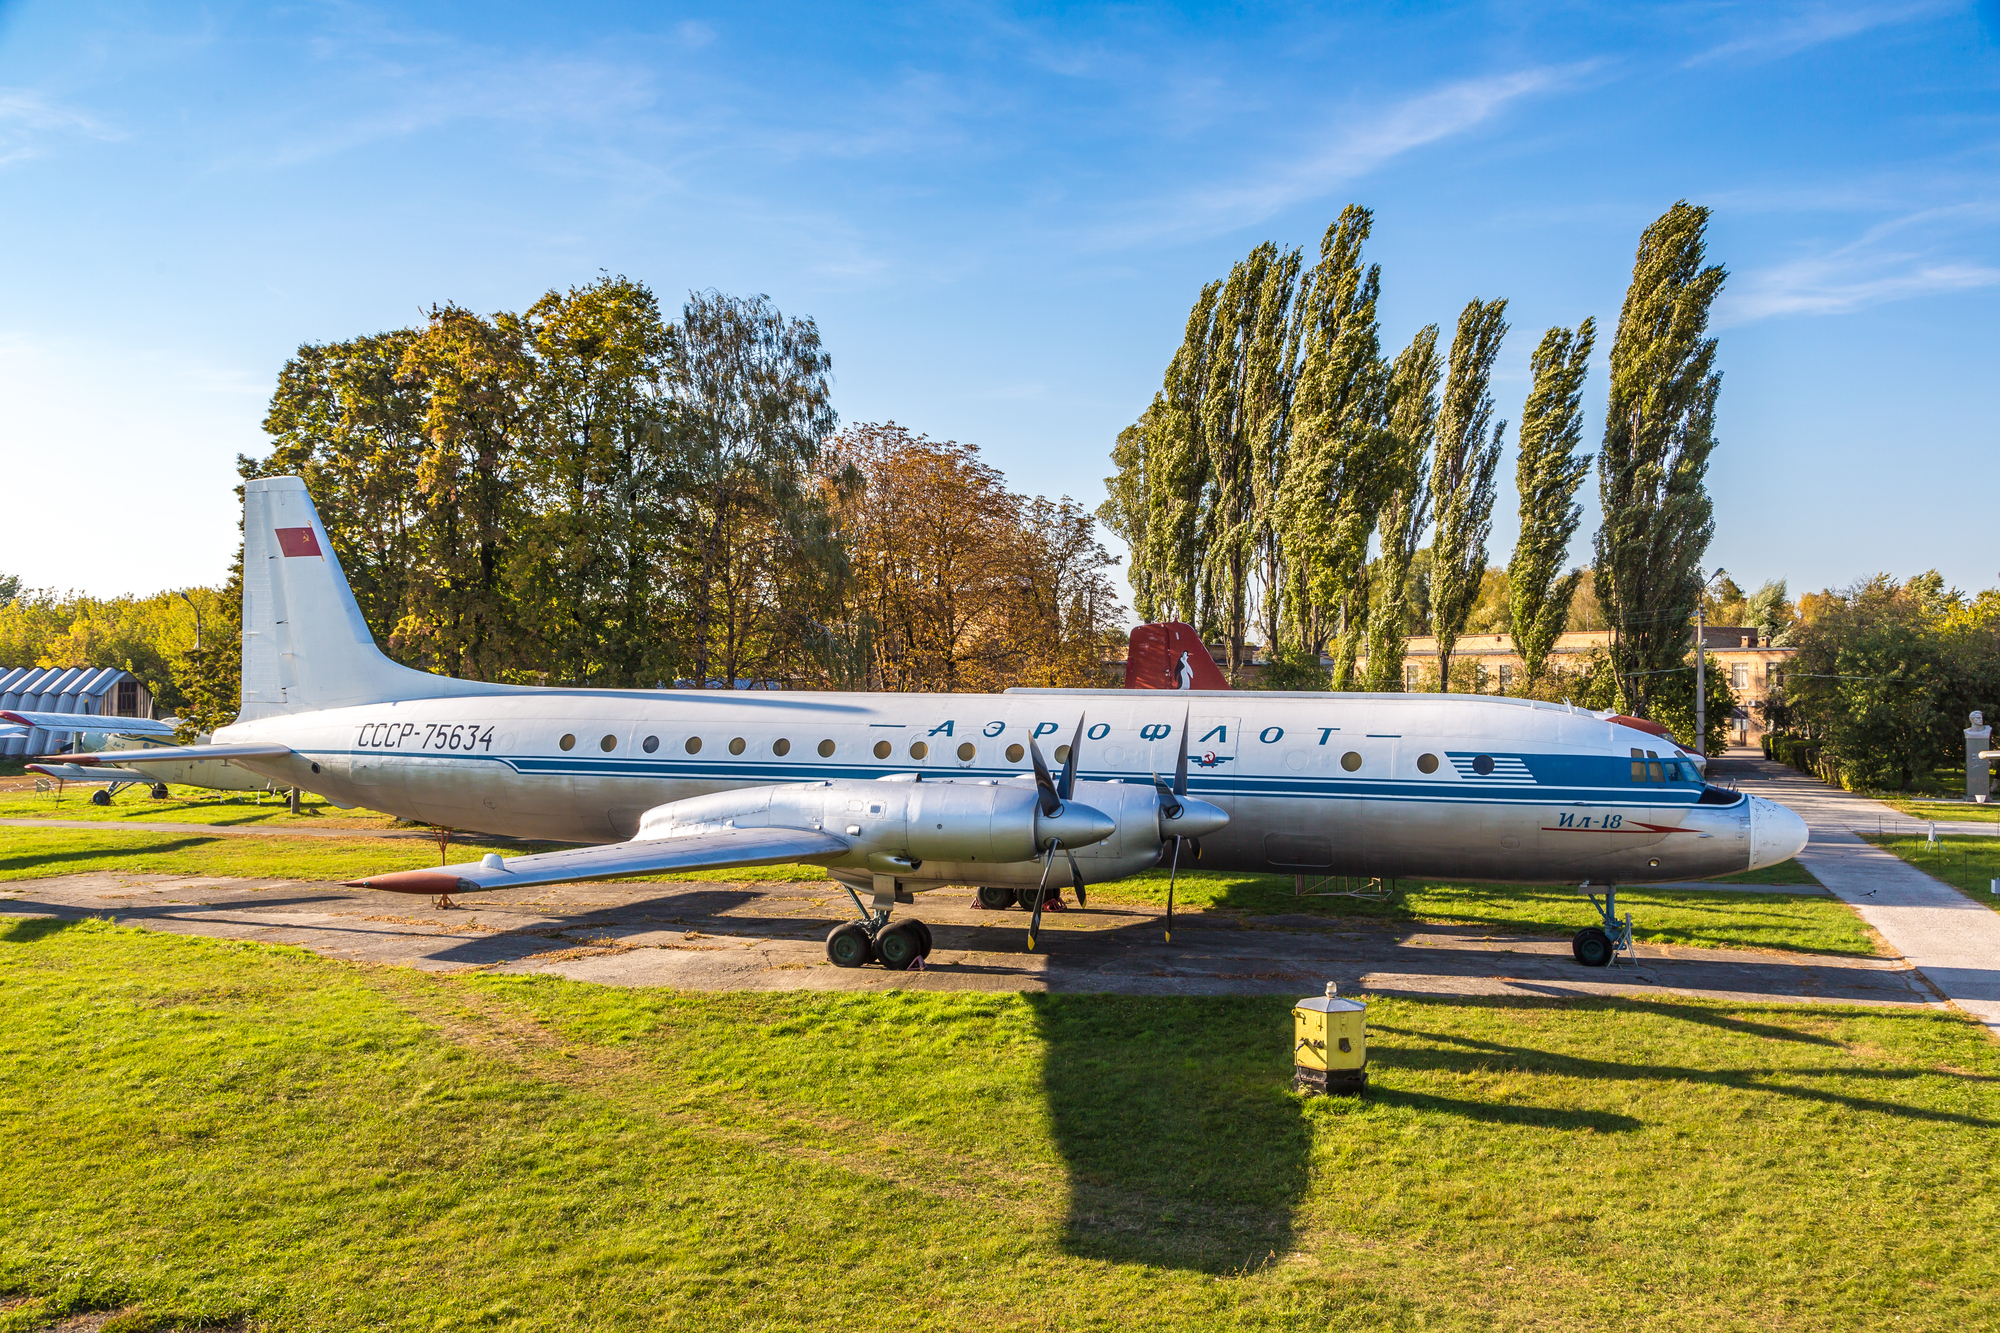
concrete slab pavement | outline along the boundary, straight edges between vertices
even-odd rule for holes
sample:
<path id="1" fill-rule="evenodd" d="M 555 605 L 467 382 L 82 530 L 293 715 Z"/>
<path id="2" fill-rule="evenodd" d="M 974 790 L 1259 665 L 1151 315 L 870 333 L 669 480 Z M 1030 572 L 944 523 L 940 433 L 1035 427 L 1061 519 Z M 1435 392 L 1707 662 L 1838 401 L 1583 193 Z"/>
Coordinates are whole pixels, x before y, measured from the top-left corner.
<path id="1" fill-rule="evenodd" d="M 1759 758 L 1733 756 L 1711 763 L 1711 774 L 1744 790 L 1785 804 L 1804 817 L 1811 831 L 1811 841 L 1797 858 L 1820 882 L 1850 906 L 1947 999 L 2000 1035 L 2000 914 L 1890 853 L 1863 840 L 1854 830 L 1871 826 L 1878 803 L 1848 794 L 1790 768 Z"/>

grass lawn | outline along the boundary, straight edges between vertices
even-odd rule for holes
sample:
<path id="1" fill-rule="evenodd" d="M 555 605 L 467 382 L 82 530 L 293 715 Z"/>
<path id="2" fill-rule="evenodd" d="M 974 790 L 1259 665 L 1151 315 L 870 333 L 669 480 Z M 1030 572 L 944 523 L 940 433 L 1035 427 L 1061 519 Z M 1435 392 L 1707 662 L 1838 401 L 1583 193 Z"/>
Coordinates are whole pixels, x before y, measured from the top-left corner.
<path id="1" fill-rule="evenodd" d="M 154 801 L 143 786 L 128 787 L 113 797 L 110 806 L 94 806 L 89 799 L 93 789 L 71 785 L 59 794 L 28 791 L 0 792 L 0 819 L 40 818 L 128 823 L 156 822 L 209 824 L 218 826 L 383 829 L 395 826 L 396 817 L 367 809 L 342 810 L 318 797 L 305 796 L 300 816 L 290 814 L 284 797 L 265 794 L 260 802 L 255 793 L 217 792 L 195 787 L 170 786 L 168 799 Z"/>
<path id="2" fill-rule="evenodd" d="M 2000 876 L 2000 840 L 1982 836 L 1940 835 L 1935 846 L 1923 837 L 1886 837 L 1866 836 L 1865 840 L 1892 852 L 1936 878 L 1955 887 L 1976 902 L 2000 911 L 2000 897 L 1991 893 L 1991 882 Z"/>
<path id="3" fill-rule="evenodd" d="M 2000 806 L 1990 802 L 1983 804 L 1961 800 L 1945 801 L 1929 801 L 1896 795 L 1871 794 L 1873 798 L 1916 821 L 2000 822 Z"/>
<path id="4" fill-rule="evenodd" d="M 75 923 L 0 924 L 1 1029 L 0 1330 L 28 1330 L 72 1310 L 121 1309 L 125 1329 L 232 1320 L 268 1329 L 1303 1329 L 1840 1329 L 1985 1327 L 2000 1322 L 2000 1172 L 1987 1135 L 2000 1128 L 2000 1050 L 1972 1023 L 1934 1011 L 1671 1001 L 1375 1001 L 1370 1007 L 1373 1089 L 1365 1099 L 1299 1099 L 1289 1091 L 1288 1000 L 911 993 L 688 994 L 340 964 L 290 950 Z"/>
<path id="5" fill-rule="evenodd" d="M 1596 922 L 1595 910 L 1572 885 L 1529 886 L 1406 880 L 1392 902 L 1377 902 L 1346 897 L 1297 897 L 1291 876 L 1182 871 L 1175 894 L 1176 905 L 1251 915 L 1302 914 L 1488 926 L 1499 932 L 1565 936 Z M 1642 942 L 1728 948 L 1758 948 L 1873 957 L 1877 947 L 1871 934 L 1852 910 L 1831 897 L 1634 888 L 1618 890 L 1619 911 L 1632 913 L 1635 936 Z M 1164 908 L 1167 874 L 1154 871 L 1091 891 L 1092 901 L 1141 903 Z M 1804 869 L 1788 863 L 1757 874 L 1772 877 L 1733 876 L 1723 882 L 1790 884 L 1814 882 Z"/>

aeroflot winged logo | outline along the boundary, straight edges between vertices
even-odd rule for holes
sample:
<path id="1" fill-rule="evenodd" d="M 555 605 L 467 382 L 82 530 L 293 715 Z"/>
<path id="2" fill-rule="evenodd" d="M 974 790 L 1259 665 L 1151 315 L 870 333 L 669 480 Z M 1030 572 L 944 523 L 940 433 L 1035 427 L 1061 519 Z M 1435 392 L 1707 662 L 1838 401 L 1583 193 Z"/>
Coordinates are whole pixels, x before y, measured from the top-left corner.
<path id="1" fill-rule="evenodd" d="M 315 531 L 311 526 L 274 529 L 283 555 L 289 557 L 310 556 L 323 558 L 323 554 L 317 542 Z"/>

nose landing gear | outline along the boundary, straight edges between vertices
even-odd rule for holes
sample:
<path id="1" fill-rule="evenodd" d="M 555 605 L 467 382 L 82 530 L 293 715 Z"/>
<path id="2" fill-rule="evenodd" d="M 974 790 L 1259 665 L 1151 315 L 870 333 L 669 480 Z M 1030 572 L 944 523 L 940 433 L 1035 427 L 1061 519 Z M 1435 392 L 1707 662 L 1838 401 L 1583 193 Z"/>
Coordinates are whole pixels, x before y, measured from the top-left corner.
<path id="1" fill-rule="evenodd" d="M 1622 951 L 1628 961 L 1635 961 L 1631 916 L 1628 911 L 1620 921 L 1617 911 L 1615 884 L 1605 883 L 1602 903 L 1591 891 L 1591 882 L 1586 880 L 1579 887 L 1600 914 L 1603 925 L 1587 927 L 1575 934 L 1572 943 L 1573 957 L 1586 967 L 1608 967 Z"/>

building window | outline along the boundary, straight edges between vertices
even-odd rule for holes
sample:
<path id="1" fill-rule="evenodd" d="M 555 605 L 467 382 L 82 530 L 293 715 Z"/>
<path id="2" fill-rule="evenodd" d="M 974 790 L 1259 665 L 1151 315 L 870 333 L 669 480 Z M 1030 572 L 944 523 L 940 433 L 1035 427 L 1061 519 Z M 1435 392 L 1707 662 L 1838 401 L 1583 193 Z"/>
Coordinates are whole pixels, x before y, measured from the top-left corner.
<path id="1" fill-rule="evenodd" d="M 137 717 L 139 711 L 138 682 L 129 680 L 118 683 L 116 712 L 119 717 Z"/>
<path id="2" fill-rule="evenodd" d="M 1498 681 L 1499 691 L 1503 694 L 1508 693 L 1512 687 L 1514 676 L 1514 669 L 1512 664 L 1503 662 L 1498 667 Z"/>
<path id="3" fill-rule="evenodd" d="M 1419 667 L 1415 664 L 1406 664 L 1404 672 L 1404 687 L 1406 692 L 1417 692 L 1419 680 Z"/>
<path id="4" fill-rule="evenodd" d="M 1746 689 L 1749 684 L 1749 668 L 1747 664 L 1739 663 L 1731 665 L 1731 683 L 1732 689 L 1739 691 Z"/>

